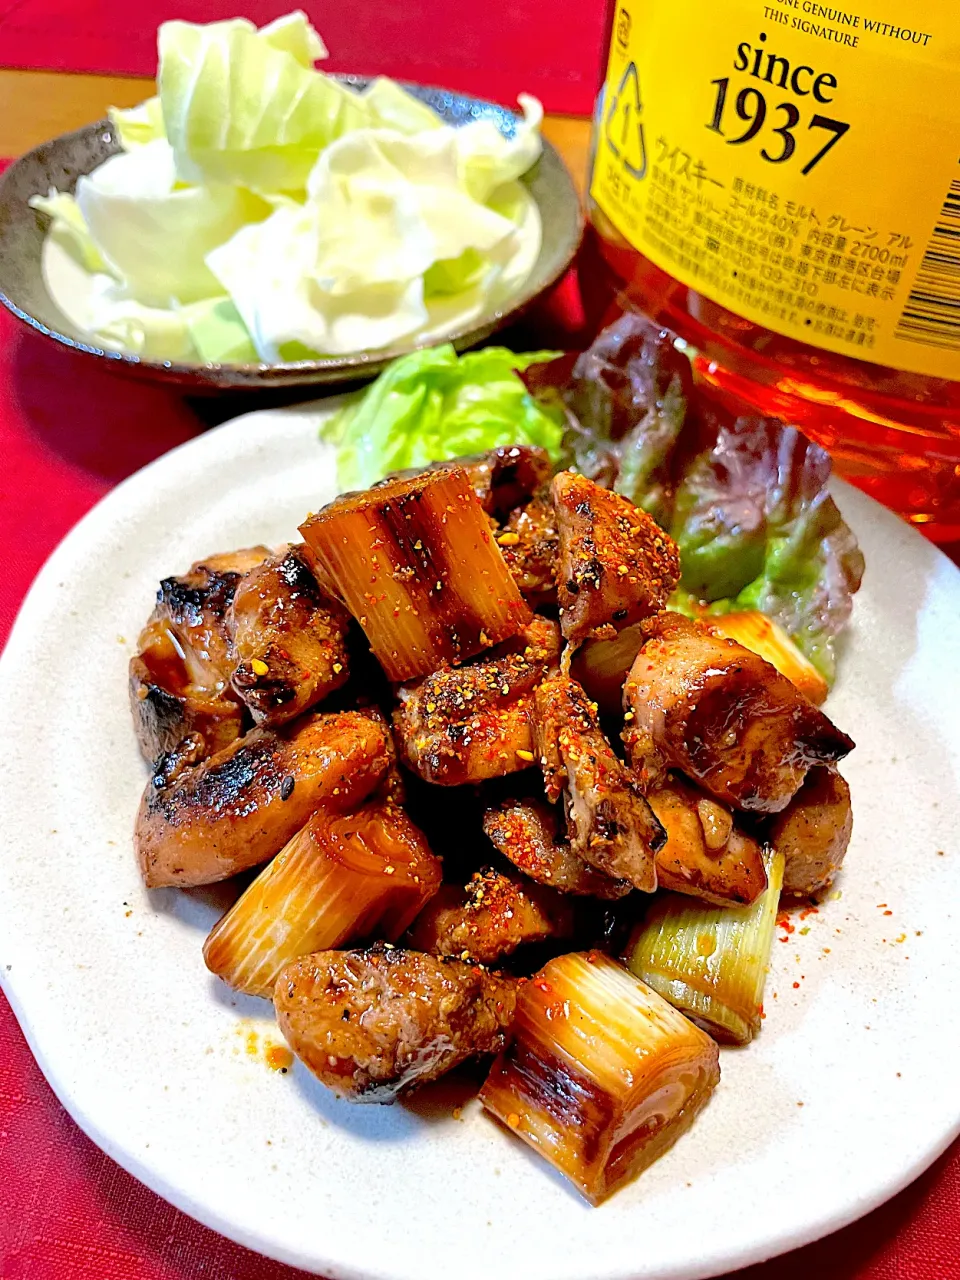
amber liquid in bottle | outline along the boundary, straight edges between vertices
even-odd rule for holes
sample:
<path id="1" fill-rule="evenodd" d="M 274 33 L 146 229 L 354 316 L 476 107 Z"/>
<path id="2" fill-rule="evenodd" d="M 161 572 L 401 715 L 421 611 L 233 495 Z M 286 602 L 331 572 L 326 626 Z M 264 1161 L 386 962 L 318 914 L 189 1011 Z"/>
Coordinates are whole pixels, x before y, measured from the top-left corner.
<path id="1" fill-rule="evenodd" d="M 629 304 L 672 329 L 692 346 L 695 377 L 719 391 L 734 405 L 793 423 L 830 452 L 839 474 L 908 520 L 935 542 L 960 540 L 960 382 L 908 372 L 838 354 L 781 335 L 737 315 L 669 275 L 632 247 L 587 195 L 588 226 L 579 273 L 584 303 L 591 328 L 608 324 Z M 615 5 L 610 3 L 607 16 L 607 40 L 609 44 Z M 593 145 L 596 149 L 598 128 L 595 120 Z"/>

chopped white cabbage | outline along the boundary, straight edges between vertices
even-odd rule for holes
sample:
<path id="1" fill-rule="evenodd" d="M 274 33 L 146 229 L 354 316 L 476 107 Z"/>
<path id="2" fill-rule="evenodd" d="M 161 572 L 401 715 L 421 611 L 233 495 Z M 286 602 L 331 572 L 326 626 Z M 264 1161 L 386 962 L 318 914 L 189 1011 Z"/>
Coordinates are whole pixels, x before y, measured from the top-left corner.
<path id="1" fill-rule="evenodd" d="M 109 108 L 108 114 L 123 149 L 128 151 L 166 136 L 161 103 L 157 95 L 130 109 Z"/>
<path id="2" fill-rule="evenodd" d="M 76 201 L 92 240 L 108 266 L 126 285 L 129 298 L 154 307 L 189 303 L 223 292 L 205 262 L 206 255 L 246 224 L 269 213 L 269 206 L 242 188 L 217 185 L 182 187 L 177 185 L 172 151 L 166 140 L 158 139 L 114 156 L 77 182 Z"/>
<path id="3" fill-rule="evenodd" d="M 52 221 L 50 232 L 75 260 L 91 272 L 108 272 L 108 267 L 91 236 L 83 215 L 73 195 L 59 192 L 51 187 L 47 196 L 36 195 L 29 198 L 29 206 L 51 217 Z"/>
<path id="4" fill-rule="evenodd" d="M 517 180 L 539 157 L 542 110 L 534 98 L 521 98 L 524 114 L 509 139 L 488 119 L 453 128 L 401 86 L 380 77 L 359 94 L 315 69 L 327 49 L 303 12 L 298 10 L 260 29 L 243 19 L 199 25 L 173 20 L 159 28 L 159 95 L 132 109 L 110 111 L 123 150 L 78 182 L 76 198 L 54 192 L 31 203 L 53 219 L 52 235 L 90 275 L 83 314 L 102 341 L 146 355 L 208 361 L 282 360 L 383 349 L 406 339 L 431 340 L 464 326 L 528 276 L 539 251 L 541 230 L 537 205 Z"/>

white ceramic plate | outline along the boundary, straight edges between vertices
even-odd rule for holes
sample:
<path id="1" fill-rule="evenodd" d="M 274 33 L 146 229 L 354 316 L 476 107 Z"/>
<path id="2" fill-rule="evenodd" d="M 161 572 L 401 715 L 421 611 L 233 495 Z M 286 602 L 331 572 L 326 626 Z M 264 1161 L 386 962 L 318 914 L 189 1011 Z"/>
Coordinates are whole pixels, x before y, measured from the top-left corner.
<path id="1" fill-rule="evenodd" d="M 747 1264 L 818 1237 L 870 1210 L 926 1168 L 960 1128 L 956 954 L 960 906 L 960 696 L 960 574 L 932 546 L 866 498 L 841 486 L 840 500 L 864 547 L 868 569 L 830 712 L 859 742 L 846 766 L 857 818 L 841 892 L 774 949 L 763 1034 L 751 1048 L 722 1054 L 723 1082 L 704 1115 L 666 1157 L 600 1209 L 589 1209 L 550 1168 L 469 1103 L 458 1120 L 449 1091 L 390 1109 L 337 1103 L 299 1067 L 284 1075 L 269 1069 L 263 1053 L 277 1038 L 264 1002 L 234 997 L 205 972 L 199 945 L 218 911 L 209 894 L 143 890 L 131 850 L 131 825 L 145 779 L 126 705 L 126 664 L 159 578 L 212 551 L 290 538 L 299 519 L 333 494 L 332 461 L 316 440 L 317 409 L 250 414 L 172 452 L 115 490 L 67 537 L 31 590 L 0 666 L 0 702 L 6 757 L 0 790 L 0 978 L 45 1074 L 79 1125 L 118 1162 L 181 1209 L 247 1246 L 339 1280 L 692 1280 Z"/>

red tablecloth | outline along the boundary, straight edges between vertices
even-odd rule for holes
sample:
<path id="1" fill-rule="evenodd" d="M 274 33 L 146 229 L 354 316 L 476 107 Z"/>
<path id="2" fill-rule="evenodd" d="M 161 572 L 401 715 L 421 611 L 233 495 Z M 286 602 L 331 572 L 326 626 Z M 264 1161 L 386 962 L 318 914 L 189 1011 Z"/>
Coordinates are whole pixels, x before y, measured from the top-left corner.
<path id="1" fill-rule="evenodd" d="M 8 1007 L 0 996 L 0 1280 L 295 1280 L 301 1273 L 264 1261 L 196 1224 L 146 1190 L 92 1145 L 61 1109 L 34 1062 Z M 187 401 L 171 392 L 127 381 L 18 328 L 5 313 L 0 316 L 0 624 L 0 644 L 37 569 L 68 529 L 113 485 L 140 466 L 214 422 L 256 406 L 249 401 Z M 784 1259 L 741 1273 L 741 1280 L 960 1280 L 960 1145 L 911 1188 L 860 1223 Z M 555 307 L 535 319 L 539 342 L 559 337 L 549 327 L 563 324 L 564 309 Z M 730 1210 L 749 1215 L 748 1204 Z"/>
<path id="2" fill-rule="evenodd" d="M 173 17 L 202 23 L 242 15 L 261 25 L 299 6 L 308 12 L 331 50 L 329 70 L 367 74 L 383 74 L 459 90 L 512 104 L 521 90 L 538 95 L 548 111 L 590 115 L 597 90 L 603 49 L 604 0 L 526 0 L 522 3 L 474 4 L 464 21 L 464 7 L 441 0 L 403 0 L 403 4 L 322 4 L 293 0 L 176 0 L 100 0 L 90 4 L 73 0 L 0 0 L 0 66 L 153 76 L 156 69 L 156 26 Z"/>

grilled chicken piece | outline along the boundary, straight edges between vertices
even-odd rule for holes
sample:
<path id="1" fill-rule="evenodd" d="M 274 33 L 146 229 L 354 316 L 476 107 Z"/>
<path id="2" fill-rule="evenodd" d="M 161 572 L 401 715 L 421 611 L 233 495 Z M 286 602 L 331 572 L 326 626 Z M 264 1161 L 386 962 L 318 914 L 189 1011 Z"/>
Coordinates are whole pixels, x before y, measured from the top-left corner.
<path id="1" fill-rule="evenodd" d="M 678 548 L 651 517 L 624 498 L 571 471 L 561 472 L 554 477 L 551 488 L 559 534 L 557 579 L 563 637 L 575 646 L 587 638 L 611 639 L 617 631 L 662 609 L 679 581 L 680 571 Z"/>
<path id="2" fill-rule="evenodd" d="M 667 841 L 656 857 L 658 887 L 684 893 L 719 906 L 751 904 L 767 887 L 767 879 L 761 848 L 753 838 L 735 827 L 730 810 L 675 776 L 662 788 L 648 795 L 650 806 L 667 833 Z"/>
<path id="3" fill-rule="evenodd" d="M 474 662 L 458 667 L 444 667 L 422 680 L 398 689 L 398 707 L 394 714 L 394 730 L 401 757 L 412 770 L 428 782 L 443 785 L 474 783 L 527 768 L 534 763 L 532 700 L 534 689 L 559 662 L 560 632 L 555 622 L 537 616 L 516 638 Z"/>
<path id="4" fill-rule="evenodd" d="M 842 862 L 852 834 L 852 812 L 849 786 L 843 777 L 834 770 L 818 767 L 810 770 L 803 784 L 786 809 L 777 815 L 769 831 L 770 842 L 785 858 L 783 894 L 807 897 L 820 891 L 832 881 Z"/>
<path id="5" fill-rule="evenodd" d="M 615 879 L 591 866 L 573 852 L 565 833 L 560 832 L 560 813 L 557 807 L 535 799 L 525 800 L 509 800 L 485 813 L 483 821 L 484 832 L 499 852 L 530 879 L 564 893 L 610 900 L 621 898 L 632 891 L 633 887 L 627 880 Z"/>
<path id="6" fill-rule="evenodd" d="M 511 637 L 529 623 L 532 615 L 507 569 L 493 536 L 489 521 L 462 467 L 450 466 L 409 478 L 384 482 L 362 493 L 343 495 L 301 525 L 311 566 L 317 565 L 321 583 L 343 601 L 366 633 L 372 650 L 390 680 L 397 682 L 424 676 L 445 663 L 459 663 Z"/>
<path id="7" fill-rule="evenodd" d="M 684 772 L 718 800 L 744 810 L 775 813 L 786 807 L 812 765 L 837 762 L 853 748 L 854 743 L 770 664 L 736 642 L 712 634 L 708 628 L 676 614 L 663 613 L 643 624 L 648 638 L 636 658 L 623 690 L 627 721 L 623 739 L 646 792 L 662 784 L 670 767 Z"/>
<path id="8" fill-rule="evenodd" d="M 573 937 L 575 918 L 572 905 L 559 894 L 522 877 L 485 868 L 475 873 L 466 886 L 444 885 L 429 901 L 413 923 L 406 937 L 407 945 L 417 951 L 491 964 L 512 953 L 524 944 Z"/>
<path id="9" fill-rule="evenodd" d="M 292 720 L 339 688 L 348 679 L 347 634 L 351 620 L 345 610 L 321 591 L 299 548 L 293 545 L 249 571 L 237 586 L 228 615 L 236 664 L 232 677 L 234 691 L 250 710 L 255 723 L 273 726 Z"/>
<path id="10" fill-rule="evenodd" d="M 353 1101 L 386 1103 L 436 1078 L 471 1057 L 496 1053 L 504 1046 L 516 1003 L 516 983 L 462 962 L 378 944 L 366 950 L 317 952 L 288 966 L 279 976 L 274 997 L 279 1026 L 292 1050 L 320 1080 L 336 1093 Z"/>
<path id="11" fill-rule="evenodd" d="M 199 885 L 218 881 L 267 861 L 283 847 L 321 805 L 340 811 L 354 807 L 375 788 L 390 764 L 389 738 L 381 722 L 357 712 L 312 715 L 278 731 L 256 728 L 196 767 L 184 770 L 170 783 L 160 774 L 148 782 L 136 820 L 135 847 L 146 886 Z"/>
<path id="12" fill-rule="evenodd" d="M 525 505 L 515 508 L 509 515 L 497 537 L 497 541 L 509 570 L 524 597 L 533 606 L 554 602 L 556 595 L 556 577 L 559 541 L 556 516 L 548 487 L 543 487 Z"/>
<path id="13" fill-rule="evenodd" d="M 162 580 L 154 610 L 139 637 L 137 654 L 130 660 L 129 691 L 135 729 L 142 754 L 151 765 L 161 755 L 173 751 L 184 738 L 196 734 L 206 756 L 220 750 L 241 735 L 243 711 L 230 686 L 232 667 L 228 610 L 242 576 L 270 554 L 263 546 L 206 558 L 195 563 L 186 574 Z"/>
<path id="14" fill-rule="evenodd" d="M 533 495 L 536 490 L 548 483 L 554 470 L 548 454 L 541 447 L 525 445 L 499 446 L 486 452 L 433 463 L 424 468 L 414 468 L 391 473 L 386 480 L 408 479 L 430 472 L 458 467 L 464 470 L 485 512 L 489 515 L 500 518 L 506 515 Z"/>
<path id="15" fill-rule="evenodd" d="M 564 795 L 568 830 L 573 852 L 596 868 L 617 879 L 626 879 L 636 888 L 649 893 L 657 888 L 655 855 L 667 838 L 634 778 L 614 752 L 599 726 L 596 704 L 591 703 L 580 686 L 569 678 L 556 677 L 542 683 L 535 694 L 535 723 L 537 751 L 544 774 L 548 799 L 554 801 Z"/>

